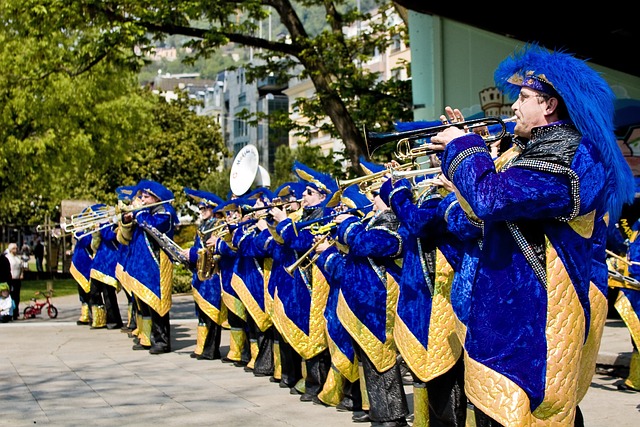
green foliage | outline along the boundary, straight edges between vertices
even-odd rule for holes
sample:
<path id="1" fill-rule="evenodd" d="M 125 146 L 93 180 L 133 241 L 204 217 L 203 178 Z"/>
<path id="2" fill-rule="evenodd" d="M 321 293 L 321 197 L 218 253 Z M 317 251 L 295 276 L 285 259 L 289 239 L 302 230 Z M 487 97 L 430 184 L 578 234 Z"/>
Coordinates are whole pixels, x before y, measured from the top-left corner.
<path id="1" fill-rule="evenodd" d="M 186 293 L 191 293 L 192 273 L 182 265 L 176 265 L 174 270 L 173 285 L 173 294 Z"/>

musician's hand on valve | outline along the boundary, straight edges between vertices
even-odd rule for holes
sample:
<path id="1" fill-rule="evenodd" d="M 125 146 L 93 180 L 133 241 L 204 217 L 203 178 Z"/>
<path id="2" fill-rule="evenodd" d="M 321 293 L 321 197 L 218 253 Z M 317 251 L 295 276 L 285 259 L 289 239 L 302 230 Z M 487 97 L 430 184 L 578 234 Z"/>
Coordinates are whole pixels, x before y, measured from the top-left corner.
<path id="1" fill-rule="evenodd" d="M 287 218 L 287 216 L 286 211 L 281 209 L 277 207 L 273 207 L 270 211 L 271 214 L 273 218 L 276 222 L 280 222 Z"/>
<path id="2" fill-rule="evenodd" d="M 317 253 L 321 253 L 328 249 L 331 245 L 331 244 L 326 237 L 323 241 L 316 246 L 315 250 Z M 323 237 L 321 237 L 316 237 L 316 239 L 319 239 Z"/>
<path id="3" fill-rule="evenodd" d="M 219 237 L 214 235 L 213 234 L 206 242 L 206 246 L 209 247 L 214 247 L 216 246 L 219 239 Z"/>
<path id="4" fill-rule="evenodd" d="M 265 230 L 268 226 L 267 222 L 264 218 L 260 218 L 257 222 L 256 224 L 257 228 L 261 231 Z"/>
<path id="5" fill-rule="evenodd" d="M 346 220 L 346 219 L 351 217 L 354 215 L 348 214 L 339 214 L 341 215 L 337 215 L 333 220 L 334 223 L 339 224 Z"/>

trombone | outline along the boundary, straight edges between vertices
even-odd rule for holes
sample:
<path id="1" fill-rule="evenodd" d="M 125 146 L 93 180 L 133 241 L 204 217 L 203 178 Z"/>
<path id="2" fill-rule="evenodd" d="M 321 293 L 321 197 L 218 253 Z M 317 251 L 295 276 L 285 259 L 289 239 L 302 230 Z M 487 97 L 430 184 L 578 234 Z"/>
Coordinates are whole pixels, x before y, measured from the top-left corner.
<path id="1" fill-rule="evenodd" d="M 489 117 L 474 119 L 453 123 L 445 124 L 400 132 L 393 132 L 385 133 L 365 131 L 365 141 L 369 158 L 379 148 L 387 143 L 397 141 L 395 156 L 400 160 L 413 159 L 435 153 L 436 151 L 428 149 L 423 144 L 419 145 L 413 145 L 414 141 L 431 137 L 448 128 L 454 126 L 467 129 L 471 131 L 477 131 L 483 138 L 487 144 L 501 140 L 507 133 L 506 122 L 514 121 L 515 117 L 505 119 L 491 116 Z M 485 128 L 494 125 L 500 125 L 500 132 L 496 134 L 484 132 Z"/>
<path id="2" fill-rule="evenodd" d="M 134 212 L 145 208 L 149 208 L 167 203 L 171 203 L 175 199 L 171 199 L 145 205 L 135 206 L 127 206 L 103 207 L 89 212 L 72 215 L 69 223 L 62 223 L 61 225 L 64 231 L 75 235 L 79 239 L 94 232 L 108 227 L 117 223 L 125 213 Z"/>

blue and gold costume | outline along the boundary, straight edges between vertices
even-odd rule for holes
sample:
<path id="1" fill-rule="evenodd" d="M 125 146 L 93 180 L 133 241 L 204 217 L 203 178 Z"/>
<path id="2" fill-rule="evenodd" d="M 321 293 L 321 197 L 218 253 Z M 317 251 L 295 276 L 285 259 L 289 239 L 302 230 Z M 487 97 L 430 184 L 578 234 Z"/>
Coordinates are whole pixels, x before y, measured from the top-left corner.
<path id="1" fill-rule="evenodd" d="M 296 252 L 282 243 L 280 236 L 275 231 L 275 227 L 270 226 L 257 235 L 255 242 L 256 247 L 262 249 L 264 260 L 264 270 L 265 290 L 264 303 L 266 312 L 271 318 L 275 327 L 274 336 L 274 382 L 279 380 L 281 388 L 293 388 L 302 377 L 302 361 L 301 357 L 284 338 L 281 331 L 283 326 L 279 322 L 279 317 L 274 314 L 274 300 L 279 285 L 288 288 L 292 285 L 287 283 L 293 281 L 293 277 L 286 272 L 285 268 L 294 263 L 297 258 Z M 273 192 L 275 196 L 287 201 L 300 199 L 305 188 L 305 184 L 289 182 L 282 185 Z M 301 209 L 287 215 L 295 222 L 299 220 L 301 213 Z"/>
<path id="2" fill-rule="evenodd" d="M 401 223 L 399 231 L 403 238 L 403 261 L 399 295 L 394 328 L 394 337 L 399 351 L 414 377 L 414 425 L 428 425 L 431 418 L 452 426 L 464 426 L 466 421 L 466 397 L 464 393 L 462 346 L 457 337 L 453 310 L 450 300 L 450 293 L 455 270 L 459 269 L 464 250 L 463 243 L 447 230 L 444 214 L 447 208 L 455 199 L 455 194 L 447 195 L 445 191 L 436 187 L 428 188 L 414 197 L 415 190 L 406 178 L 393 184 L 393 189 L 386 195 L 392 185 L 389 179 L 381 189 L 381 197 L 390 199 L 389 203 Z"/>
<path id="3" fill-rule="evenodd" d="M 251 357 L 245 369 L 252 370 L 256 375 L 269 376 L 273 374 L 273 321 L 267 310 L 265 304 L 264 251 L 255 245 L 256 231 L 254 218 L 246 220 L 251 223 L 237 228 L 233 236 L 233 244 L 237 249 L 237 255 L 231 285 L 248 312 L 247 323 Z M 263 206 L 270 202 L 271 195 L 268 189 L 260 187 L 243 197 L 243 206 L 251 208 L 259 198 L 263 201 Z"/>
<path id="4" fill-rule="evenodd" d="M 92 328 L 101 328 L 106 327 L 110 329 L 122 328 L 123 324 L 117 299 L 117 294 L 121 287 L 116 275 L 119 245 L 117 239 L 117 228 L 116 224 L 105 225 L 91 237 L 95 253 L 90 274 L 91 280 L 91 293 L 93 317 Z"/>
<path id="5" fill-rule="evenodd" d="M 635 289 L 621 288 L 615 302 L 615 307 L 630 332 L 633 348 L 629 369 L 629 374 L 619 388 L 626 390 L 640 391 L 640 355 L 639 351 L 640 347 L 640 288 L 636 290 Z M 640 278 L 640 240 L 637 238 L 640 231 L 640 220 L 635 222 L 631 228 L 630 245 L 629 244 L 628 258 L 630 265 L 628 266 L 629 274 L 637 280 Z"/>
<path id="6" fill-rule="evenodd" d="M 87 325 L 91 323 L 91 313 L 89 293 L 90 291 L 90 281 L 91 265 L 94 254 L 91 245 L 92 240 L 91 235 L 76 233 L 74 237 L 76 241 L 71 261 L 70 273 L 78 284 L 79 299 L 81 304 L 81 313 L 77 323 L 79 325 Z M 88 207 L 81 212 L 83 213 L 90 213 L 92 207 Z"/>
<path id="7" fill-rule="evenodd" d="M 355 216 L 350 216 L 340 223 L 336 232 L 337 242 L 349 248 L 348 253 L 344 256 L 343 281 L 337 303 L 337 316 L 354 341 L 354 349 L 364 368 L 360 378 L 364 380 L 369 402 L 369 416 L 372 422 L 393 422 L 403 424 L 409 412 L 402 381 L 393 332 L 399 288 L 397 283 L 401 274 L 401 257 L 403 249 L 402 237 L 397 231 L 399 223 L 394 213 L 388 208 L 378 209 L 367 223 Z"/>
<path id="8" fill-rule="evenodd" d="M 326 330 L 326 322 L 324 312 L 330 287 L 322 273 L 315 265 L 305 270 L 298 268 L 293 272 L 295 280 L 277 284 L 274 300 L 274 313 L 280 325 L 280 331 L 284 338 L 305 361 L 306 370 L 305 389 L 302 400 L 311 401 L 322 389 L 330 368 L 330 355 L 327 347 Z M 276 231 L 282 239 L 283 244 L 296 252 L 296 259 L 310 250 L 314 241 L 314 235 L 307 229 L 298 230 L 290 217 L 277 224 Z M 327 196 L 337 190 L 337 183 L 328 175 L 317 172 L 298 162 L 294 162 L 293 172 L 309 187 Z M 324 213 L 322 203 L 315 206 L 305 206 L 301 218 L 302 222 L 323 217 Z"/>
<path id="9" fill-rule="evenodd" d="M 222 294 L 220 274 L 218 266 L 204 266 L 211 267 L 213 271 L 203 272 L 211 276 L 199 278 L 198 263 L 199 258 L 210 256 L 206 248 L 206 242 L 219 220 L 213 214 L 211 217 L 201 222 L 198 228 L 193 246 L 189 250 L 188 260 L 192 271 L 192 289 L 198 317 L 198 323 L 196 343 L 196 347 L 192 355 L 199 359 L 220 359 L 221 326 L 227 319 L 226 307 L 222 304 Z M 222 199 L 213 193 L 188 188 L 184 188 L 184 192 L 198 203 L 199 209 L 214 209 L 223 203 Z"/>
<path id="10" fill-rule="evenodd" d="M 472 133 L 452 140 L 444 151 L 442 170 L 455 185 L 462 197 L 459 201 L 472 219 L 481 223 L 483 234 L 474 275 L 469 287 L 453 287 L 451 300 L 460 299 L 459 306 L 468 308 L 457 316 L 465 318 L 465 386 L 468 397 L 477 408 L 503 425 L 516 426 L 549 423 L 556 425 L 573 425 L 581 393 L 581 376 L 594 374 L 583 369 L 585 346 L 594 330 L 590 326 L 599 306 L 591 298 L 599 293 L 593 279 L 601 276 L 593 260 L 604 260 L 604 243 L 600 241 L 606 234 L 607 215 L 617 218 L 623 203 L 634 196 L 625 183 L 630 172 L 620 153 L 612 130 L 613 94 L 603 80 L 584 63 L 564 53 L 550 52 L 535 46 L 530 46 L 500 64 L 495 75 L 497 85 L 515 99 L 522 85 L 563 99 L 571 119 L 532 129 L 531 140 L 518 142 L 521 151 L 498 172 L 482 138 Z"/>
<path id="11" fill-rule="evenodd" d="M 343 274 L 346 261 L 343 255 L 335 245 L 331 246 L 319 255 L 315 263 L 327 279 L 330 289 L 325 310 L 328 346 L 331 354 L 332 368 L 337 371 L 333 375 L 333 381 L 340 382 L 339 386 L 333 388 L 340 391 L 334 395 L 325 396 L 322 392 L 318 396 L 321 401 L 328 405 L 336 406 L 341 404 L 344 408 L 354 411 L 363 411 L 363 402 L 359 370 L 359 362 L 353 343 L 353 339 L 338 317 L 337 310 L 340 291 L 346 279 Z M 371 212 L 372 202 L 362 193 L 357 185 L 351 185 L 344 190 L 340 198 L 340 203 L 348 209 L 357 210 L 361 217 Z M 328 233 L 334 238 L 335 226 Z"/>
<path id="12" fill-rule="evenodd" d="M 237 256 L 237 252 L 231 241 L 236 225 L 229 224 L 226 230 L 217 241 L 213 249 L 215 254 L 220 256 L 218 261 L 222 290 L 222 300 L 227 309 L 228 321 L 230 328 L 230 346 L 228 354 L 222 360 L 227 363 L 232 362 L 238 366 L 247 364 L 250 360 L 246 327 L 248 312 L 232 285 L 232 280 Z M 241 202 L 239 199 L 231 199 L 218 206 L 216 210 L 230 216 L 235 214 Z M 229 218 L 226 222 L 233 221 L 237 219 Z"/>
<path id="13" fill-rule="evenodd" d="M 129 254 L 122 276 L 123 286 L 130 290 L 137 300 L 142 320 L 142 326 L 139 325 L 139 344 L 134 345 L 134 349 L 149 349 L 153 354 L 171 351 L 169 316 L 172 300 L 173 274 L 174 266 L 170 257 L 151 234 L 157 233 L 163 234 L 170 239 L 173 237 L 174 228 L 178 223 L 177 213 L 169 203 L 173 198 L 173 193 L 161 184 L 148 180 L 141 180 L 136 187 L 138 192 L 152 194 L 161 202 L 168 202 L 149 207 L 140 207 L 134 213 L 135 221 L 127 223 L 121 222 L 118 232 L 118 241 L 129 246 Z"/>
<path id="14" fill-rule="evenodd" d="M 120 331 L 137 336 L 138 331 L 137 326 L 138 316 L 137 309 L 131 290 L 126 287 L 123 278 L 123 274 L 127 260 L 129 251 L 129 245 L 119 244 L 118 249 L 115 271 L 115 276 L 124 291 L 127 298 L 127 320 L 126 324 Z M 121 186 L 116 188 L 119 204 L 130 204 L 133 200 L 136 194 L 136 190 L 135 186 Z M 116 237 L 117 239 L 117 230 Z"/>

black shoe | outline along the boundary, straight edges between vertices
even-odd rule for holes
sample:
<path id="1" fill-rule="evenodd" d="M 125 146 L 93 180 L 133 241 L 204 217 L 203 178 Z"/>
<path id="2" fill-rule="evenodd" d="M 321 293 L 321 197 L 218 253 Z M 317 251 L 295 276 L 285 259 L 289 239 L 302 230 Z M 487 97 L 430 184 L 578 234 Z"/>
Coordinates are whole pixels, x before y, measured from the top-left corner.
<path id="1" fill-rule="evenodd" d="M 193 351 L 190 355 L 190 358 L 199 358 L 201 355 L 198 354 L 194 352 Z"/>
<path id="2" fill-rule="evenodd" d="M 370 422 L 369 414 L 367 412 L 361 411 L 355 411 L 352 416 L 352 421 L 355 422 Z"/>
<path id="3" fill-rule="evenodd" d="M 312 401 L 315 405 L 317 405 L 327 407 L 332 406 L 324 402 L 317 396 L 313 396 Z"/>
<path id="4" fill-rule="evenodd" d="M 405 418 L 395 420 L 382 422 L 372 422 L 371 425 L 373 427 L 403 427 L 408 426 L 408 424 Z"/>
<path id="5" fill-rule="evenodd" d="M 235 363 L 237 362 L 233 360 L 228 358 L 229 357 L 225 357 L 221 359 L 222 363 Z"/>
<path id="6" fill-rule="evenodd" d="M 199 355 L 195 358 L 198 360 L 213 360 L 213 358 L 207 356 L 201 355 Z"/>
<path id="7" fill-rule="evenodd" d="M 146 346 L 139 344 L 134 344 L 132 347 L 133 350 L 148 350 L 152 347 L 150 346 Z"/>
<path id="8" fill-rule="evenodd" d="M 130 333 L 134 330 L 132 329 L 127 326 L 123 326 L 120 330 L 120 332 L 129 334 Z"/>
<path id="9" fill-rule="evenodd" d="M 79 320 L 75 323 L 78 325 L 89 325 L 92 323 L 90 322 L 84 322 Z"/>
<path id="10" fill-rule="evenodd" d="M 300 396 L 300 401 L 305 402 L 309 402 L 313 401 L 313 398 L 317 396 L 314 395 L 306 393 L 305 393 Z"/>
<path id="11" fill-rule="evenodd" d="M 120 329 L 124 326 L 121 324 L 116 324 L 118 323 L 110 324 L 108 323 L 106 326 L 107 329 L 112 330 L 116 329 Z"/>
<path id="12" fill-rule="evenodd" d="M 247 366 L 244 366 L 243 370 L 246 372 L 253 372 L 254 370 L 254 369 Z"/>
<path id="13" fill-rule="evenodd" d="M 273 376 L 272 375 L 269 379 L 270 382 L 275 383 L 281 383 L 281 380 L 276 378 Z"/>
<path id="14" fill-rule="evenodd" d="M 168 353 L 171 351 L 170 348 L 163 346 L 153 346 L 149 349 L 149 353 L 152 354 L 161 354 Z"/>
<path id="15" fill-rule="evenodd" d="M 640 392 L 640 390 L 634 388 L 622 382 L 623 383 L 621 383 L 617 385 L 617 389 L 621 391 L 625 391 Z"/>
<path id="16" fill-rule="evenodd" d="M 234 361 L 234 366 L 239 367 L 243 367 L 247 365 L 247 362 L 243 361 Z"/>
<path id="17" fill-rule="evenodd" d="M 354 411 L 353 402 L 349 398 L 348 401 L 344 399 L 337 405 L 336 406 L 336 410 L 340 412 L 352 412 Z"/>
<path id="18" fill-rule="evenodd" d="M 295 386 L 291 387 L 290 388 L 290 394 L 295 395 L 300 395 L 304 393 L 302 393 L 295 388 Z"/>

